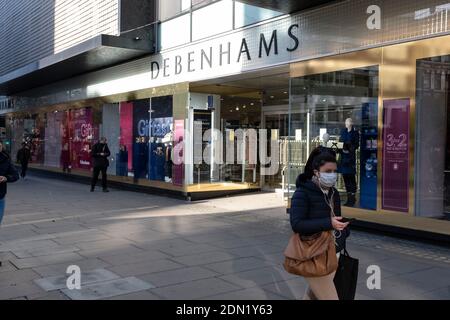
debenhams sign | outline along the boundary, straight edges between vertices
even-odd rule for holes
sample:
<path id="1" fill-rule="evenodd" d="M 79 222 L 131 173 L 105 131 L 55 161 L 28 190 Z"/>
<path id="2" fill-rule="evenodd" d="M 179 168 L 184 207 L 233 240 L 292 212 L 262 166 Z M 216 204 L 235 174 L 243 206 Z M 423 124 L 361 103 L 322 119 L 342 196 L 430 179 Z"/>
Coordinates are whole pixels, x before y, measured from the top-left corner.
<path id="1" fill-rule="evenodd" d="M 236 35 L 211 41 L 172 52 L 163 53 L 157 60 L 151 61 L 151 80 L 156 81 L 166 78 L 192 80 L 192 77 L 199 78 L 207 78 L 211 76 L 220 76 L 226 74 L 240 72 L 287 61 L 293 58 L 291 54 L 298 50 L 300 45 L 299 28 L 299 24 L 293 24 L 284 30 L 275 29 L 268 32 L 253 32 L 246 36 Z"/>
<path id="2" fill-rule="evenodd" d="M 129 76 L 123 76 L 119 79 L 88 86 L 88 96 L 105 96 L 121 92 L 125 92 L 149 88 L 153 88 L 164 85 L 211 79 L 288 63 L 305 57 L 306 49 L 302 44 L 306 38 L 301 22 L 296 22 L 296 17 L 283 17 L 281 19 L 235 32 L 191 44 L 171 50 L 166 50 L 157 55 L 145 59 L 145 66 L 147 70 L 140 74 Z M 319 48 L 314 48 L 315 52 Z"/>

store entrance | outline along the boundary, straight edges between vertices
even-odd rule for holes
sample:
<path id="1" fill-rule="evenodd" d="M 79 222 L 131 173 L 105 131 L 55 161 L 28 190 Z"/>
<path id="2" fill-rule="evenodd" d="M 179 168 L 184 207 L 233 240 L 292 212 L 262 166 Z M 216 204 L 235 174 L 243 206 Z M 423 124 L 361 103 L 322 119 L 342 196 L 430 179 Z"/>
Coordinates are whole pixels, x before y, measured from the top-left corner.
<path id="1" fill-rule="evenodd" d="M 219 162 L 209 167 L 205 164 L 201 166 L 194 165 L 188 172 L 188 183 L 199 189 L 207 189 L 213 186 L 218 189 L 223 188 L 227 190 L 234 188 L 239 190 L 250 189 L 256 189 L 283 190 L 283 171 L 287 166 L 287 143 L 290 137 L 289 128 L 289 70 L 288 65 L 274 69 L 262 71 L 256 74 L 238 75 L 230 77 L 199 82 L 190 84 L 190 109 L 192 113 L 190 117 L 194 123 L 201 121 L 206 129 L 212 129 L 215 133 L 211 140 L 212 150 L 222 151 Z M 270 175 L 261 171 L 260 147 L 261 129 L 268 129 L 266 137 L 268 148 L 264 151 L 271 162 L 267 167 L 274 168 L 270 165 L 275 162 L 279 169 L 274 174 L 271 170 Z M 271 143 L 274 139 L 279 144 L 280 154 L 270 151 Z M 207 116 L 210 121 L 200 116 L 203 109 L 212 110 L 213 114 Z M 206 138 L 201 144 L 194 145 L 194 150 L 208 147 Z M 208 178 L 207 174 L 208 170 L 211 174 Z"/>

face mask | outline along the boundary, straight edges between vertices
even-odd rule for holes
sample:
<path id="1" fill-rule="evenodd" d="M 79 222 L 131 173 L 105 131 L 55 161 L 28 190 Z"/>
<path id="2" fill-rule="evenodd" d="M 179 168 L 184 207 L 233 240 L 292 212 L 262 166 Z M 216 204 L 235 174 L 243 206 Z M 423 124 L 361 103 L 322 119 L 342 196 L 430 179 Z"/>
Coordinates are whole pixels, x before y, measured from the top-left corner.
<path id="1" fill-rule="evenodd" d="M 325 187 L 330 188 L 334 187 L 336 184 L 338 176 L 337 173 L 327 173 L 321 172 L 319 178 L 320 184 Z"/>

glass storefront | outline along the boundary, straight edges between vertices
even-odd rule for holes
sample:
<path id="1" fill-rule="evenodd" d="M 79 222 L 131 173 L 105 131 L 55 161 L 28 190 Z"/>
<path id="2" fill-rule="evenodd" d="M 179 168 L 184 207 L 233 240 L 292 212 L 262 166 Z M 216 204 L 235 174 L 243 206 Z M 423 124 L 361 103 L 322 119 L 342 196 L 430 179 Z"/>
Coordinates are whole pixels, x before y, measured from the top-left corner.
<path id="1" fill-rule="evenodd" d="M 450 220 L 450 86 L 450 55 L 421 59 L 417 61 L 417 89 L 416 94 L 417 98 L 417 111 L 416 125 L 417 129 L 415 154 L 416 160 L 416 208 L 418 215 L 439 218 L 443 216 Z"/>
<path id="2" fill-rule="evenodd" d="M 64 110 L 44 110 L 34 114 L 17 114 L 11 115 L 7 135 L 10 142 L 12 156 L 16 155 L 23 142 L 30 146 L 32 155 L 31 162 L 31 167 L 63 172 L 71 174 L 89 175 L 92 168 L 91 150 L 94 144 L 102 137 L 107 138 L 111 154 L 108 172 L 113 179 L 123 182 L 147 185 L 156 182 L 179 187 L 183 185 L 183 171 L 173 163 L 175 145 L 183 142 L 184 132 L 175 132 L 174 121 L 174 109 L 173 96 L 169 95 L 124 102 L 74 108 L 69 107 Z M 184 131 L 184 119 L 180 128 Z"/>
<path id="3" fill-rule="evenodd" d="M 340 179 L 338 183 L 338 188 L 348 206 L 376 210 L 377 192 L 378 98 L 378 66 L 297 77 L 291 80 L 291 102 L 290 151 L 290 179 L 289 188 L 291 192 L 295 190 L 295 179 L 303 170 L 309 155 L 314 149 L 320 146 L 337 154 Z"/>

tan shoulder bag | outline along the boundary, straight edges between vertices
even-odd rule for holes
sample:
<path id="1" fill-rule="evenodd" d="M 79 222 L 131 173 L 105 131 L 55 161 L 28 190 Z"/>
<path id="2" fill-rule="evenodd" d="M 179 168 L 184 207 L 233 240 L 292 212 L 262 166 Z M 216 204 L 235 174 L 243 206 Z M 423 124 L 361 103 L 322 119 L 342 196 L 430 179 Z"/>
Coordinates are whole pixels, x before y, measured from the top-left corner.
<path id="1" fill-rule="evenodd" d="M 305 277 L 321 277 L 329 275 L 336 271 L 338 267 L 338 261 L 336 253 L 335 239 L 333 231 L 326 231 L 309 237 L 305 237 L 295 233 L 290 239 L 289 243 L 284 253 L 285 257 L 284 266 L 285 270 L 289 273 Z M 331 205 L 331 215 L 334 216 L 334 209 Z"/>

